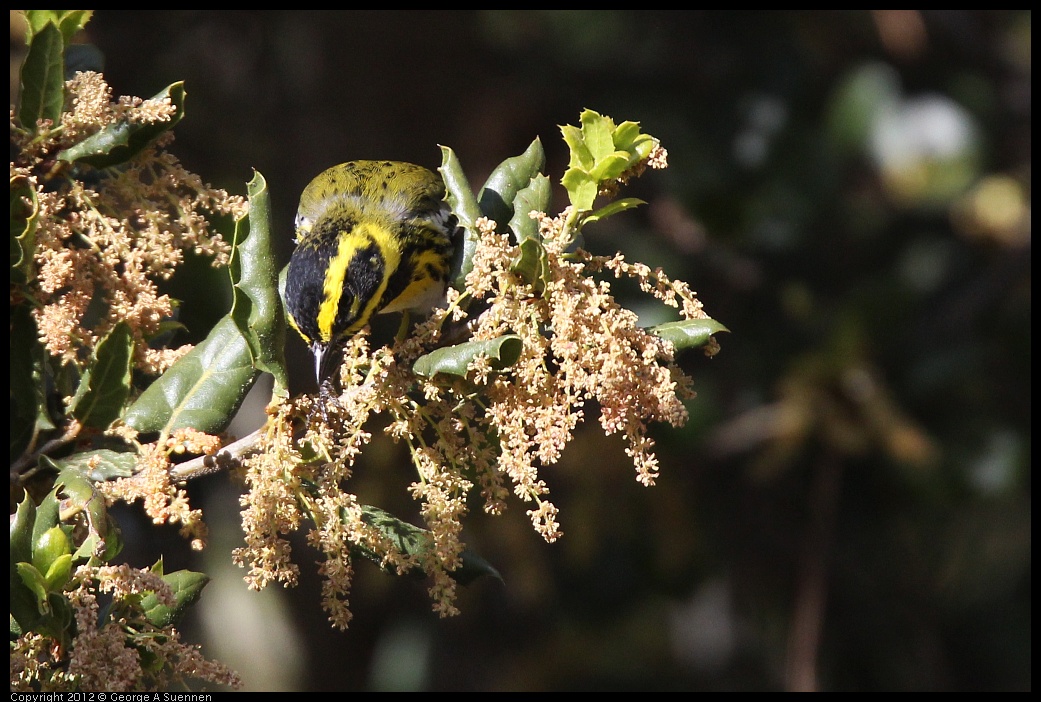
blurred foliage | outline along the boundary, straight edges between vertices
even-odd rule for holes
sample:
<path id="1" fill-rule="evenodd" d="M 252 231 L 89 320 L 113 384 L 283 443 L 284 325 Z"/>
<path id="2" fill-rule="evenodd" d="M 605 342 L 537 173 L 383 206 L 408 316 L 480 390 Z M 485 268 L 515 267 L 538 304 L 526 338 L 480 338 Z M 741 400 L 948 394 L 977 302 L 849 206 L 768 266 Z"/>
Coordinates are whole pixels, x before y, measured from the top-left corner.
<path id="1" fill-rule="evenodd" d="M 219 602 L 200 601 L 211 653 L 250 678 L 250 663 L 283 649 L 304 660 L 293 677 L 261 684 L 310 689 L 865 689 L 1030 689 L 1030 262 L 1031 14 L 1023 11 L 766 12 L 504 11 L 473 12 L 98 12 L 87 37 L 106 53 L 106 76 L 118 94 L 150 94 L 181 77 L 192 95 L 194 116 L 177 129 L 177 151 L 187 167 L 231 188 L 256 168 L 269 176 L 274 228 L 287 260 L 297 196 L 315 172 L 347 159 L 390 158 L 437 166 L 437 144 L 452 144 L 479 183 L 505 153 L 520 153 L 536 133 L 547 146 L 547 172 L 564 172 L 567 158 L 555 131 L 586 107 L 640 121 L 670 152 L 670 170 L 634 184 L 633 194 L 650 205 L 591 227 L 585 245 L 598 254 L 617 250 L 692 283 L 707 307 L 732 330 L 717 359 L 685 358 L 699 394 L 687 429 L 657 431 L 663 476 L 655 489 L 635 485 L 620 450 L 594 431 L 582 433 L 549 480 L 560 507 L 565 538 L 550 548 L 532 533 L 521 511 L 487 526 L 477 519 L 467 540 L 501 570 L 503 582 L 482 582 L 461 595 L 462 616 L 444 623 L 428 612 L 423 589 L 361 567 L 351 602 L 357 616 L 345 635 L 330 632 L 307 581 L 284 602 L 307 627 L 281 637 L 246 633 L 273 621 L 240 582 Z M 387 442 L 356 470 L 359 494 L 390 507 L 408 478 L 402 449 Z M 208 480 L 192 486 L 213 521 L 238 509 L 235 498 Z M 300 372 L 290 383 L 307 383 L 306 351 L 298 344 L 287 350 Z M 244 649 L 245 665 L 213 647 L 227 640 Z M 228 556 L 211 547 L 204 557 L 219 562 Z"/>

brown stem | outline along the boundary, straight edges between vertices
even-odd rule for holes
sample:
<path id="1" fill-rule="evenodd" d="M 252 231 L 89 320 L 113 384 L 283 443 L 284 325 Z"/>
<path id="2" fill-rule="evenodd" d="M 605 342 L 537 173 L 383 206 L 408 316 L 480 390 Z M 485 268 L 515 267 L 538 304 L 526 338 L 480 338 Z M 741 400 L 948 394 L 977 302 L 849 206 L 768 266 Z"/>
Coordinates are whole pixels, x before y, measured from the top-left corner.
<path id="1" fill-rule="evenodd" d="M 834 536 L 836 516 L 841 484 L 841 463 L 831 455 L 819 465 L 810 494 L 811 518 L 804 541 L 800 562 L 792 618 L 787 647 L 786 686 L 789 691 L 815 691 L 819 690 L 818 663 L 820 642 L 827 596 L 827 563 Z"/>

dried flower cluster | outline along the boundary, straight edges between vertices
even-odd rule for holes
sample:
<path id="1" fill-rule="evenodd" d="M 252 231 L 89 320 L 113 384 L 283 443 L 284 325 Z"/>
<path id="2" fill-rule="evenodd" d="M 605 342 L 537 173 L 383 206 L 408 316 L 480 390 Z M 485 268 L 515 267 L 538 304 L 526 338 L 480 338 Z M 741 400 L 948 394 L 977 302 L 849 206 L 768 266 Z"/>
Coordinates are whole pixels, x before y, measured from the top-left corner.
<path id="1" fill-rule="evenodd" d="M 212 455 L 220 446 L 219 438 L 191 429 L 178 429 L 164 443 L 141 444 L 138 453 L 136 471 L 131 477 L 97 483 L 96 488 L 109 502 L 124 501 L 130 504 L 141 499 L 145 511 L 152 519 L 155 524 L 180 524 L 180 535 L 191 539 L 192 548 L 199 551 L 204 547 L 207 531 L 200 509 L 191 509 L 186 491 L 173 481 L 169 472 L 172 464 L 171 454 L 186 453 Z"/>
<path id="2" fill-rule="evenodd" d="M 33 295 L 33 315 L 46 350 L 65 363 L 81 365 L 99 340 L 120 320 L 128 323 L 134 337 L 136 367 L 151 373 L 160 373 L 190 349 L 150 349 L 147 341 L 160 331 L 160 322 L 173 316 L 173 300 L 159 292 L 156 281 L 170 278 L 187 250 L 213 257 L 214 265 L 226 264 L 230 246 L 209 228 L 205 214 L 242 214 L 246 207 L 243 199 L 210 187 L 182 167 L 175 157 L 161 149 L 169 138 L 166 134 L 136 159 L 92 179 L 63 178 L 54 160 L 60 151 L 118 121 L 145 123 L 169 121 L 175 108 L 167 100 L 144 100 L 124 97 L 113 103 L 111 91 L 99 73 L 80 73 L 66 84 L 72 108 L 63 113 L 61 123 L 32 137 L 12 123 L 11 181 L 25 183 L 36 193 L 38 212 L 35 236 L 35 279 L 28 294 Z"/>
<path id="3" fill-rule="evenodd" d="M 159 627 L 149 622 L 140 608 L 140 595 L 154 593 L 161 604 L 172 606 L 176 602 L 170 588 L 160 576 L 149 571 L 123 566 L 81 567 L 76 571 L 77 587 L 66 593 L 76 625 L 75 635 L 64 649 L 52 638 L 36 633 L 25 634 L 12 641 L 10 664 L 11 690 L 16 691 L 80 690 L 130 691 L 148 689 L 163 689 L 173 683 L 192 678 L 232 687 L 241 686 L 238 676 L 221 664 L 204 658 L 196 647 L 182 642 L 178 631 L 172 627 Z M 97 597 L 106 593 L 113 599 L 102 617 Z"/>
<path id="4" fill-rule="evenodd" d="M 589 411 L 597 412 L 604 433 L 623 435 L 640 484 L 652 485 L 660 471 L 648 425 L 657 421 L 680 427 L 688 417 L 683 401 L 693 396 L 689 379 L 673 362 L 673 344 L 640 327 L 635 313 L 616 303 L 608 277 L 626 277 L 689 320 L 706 316 L 687 285 L 620 256 L 598 258 L 572 246 L 583 213 L 569 208 L 557 217 L 531 212 L 539 227 L 537 281 L 518 272 L 517 262 L 530 254 L 487 219 L 478 219 L 479 240 L 463 292 L 449 289 L 447 304 L 392 345 L 373 348 L 365 330 L 344 347 L 338 392 L 272 401 L 264 431 L 240 465 L 247 490 L 241 499 L 245 544 L 233 553 L 251 588 L 296 584 L 299 574 L 287 536 L 309 525 L 308 544 L 322 554 L 323 604 L 334 627 L 347 628 L 354 555 L 364 553 L 392 572 L 422 571 L 429 577 L 433 608 L 443 616 L 455 614 L 456 576 L 465 565 L 462 522 L 476 493 L 486 513 L 502 514 L 512 494 L 524 502 L 535 531 L 550 543 L 563 535 L 543 470 L 556 463 Z M 169 132 L 119 167 L 72 177 L 56 155 L 112 123 L 149 124 L 168 122 L 177 112 L 169 100 L 113 99 L 99 74 L 83 73 L 67 84 L 70 100 L 59 125 L 42 125 L 31 135 L 12 122 L 11 180 L 34 194 L 34 261 L 25 285 L 12 288 L 12 306 L 28 302 L 42 343 L 53 358 L 82 372 L 99 341 L 120 322 L 126 323 L 134 343 L 134 368 L 160 374 L 190 349 L 150 349 L 149 342 L 174 313 L 174 302 L 158 290 L 190 250 L 227 265 L 230 248 L 209 226 L 206 215 L 245 216 L 246 202 L 206 185 L 162 149 Z M 227 670 L 206 662 L 171 629 L 155 630 L 140 616 L 98 621 L 97 593 L 110 591 L 117 604 L 147 590 L 164 596 L 161 579 L 129 569 L 81 568 L 75 588 L 65 590 L 77 625 L 66 657 L 49 638 L 26 633 L 12 646 L 12 684 L 33 688 L 135 689 L 167 682 L 141 660 L 142 653 L 159 662 L 154 669 L 173 678 L 189 675 L 227 684 L 234 682 Z M 155 523 L 174 522 L 201 549 L 206 528 L 171 473 L 173 455 L 187 453 L 215 457 L 221 440 L 189 428 L 165 433 L 154 444 L 140 444 L 133 430 L 117 421 L 107 429 L 137 451 L 133 476 L 96 485 L 108 500 L 141 501 Z M 409 488 L 425 530 L 412 527 L 361 503 L 350 487 L 355 460 L 371 439 L 369 420 L 377 414 L 386 419 L 385 433 L 408 448 L 416 475 Z M 459 374 L 422 376 L 413 369 L 417 359 L 448 344 L 446 328 L 476 343 L 506 339 L 520 352 L 508 362 L 482 354 L 471 356 Z M 664 164 L 665 151 L 657 147 L 618 182 Z M 70 417 L 60 442 L 72 442 L 81 427 Z"/>
<path id="5" fill-rule="evenodd" d="M 120 121 L 134 124 L 167 122 L 176 111 L 168 98 L 160 100 L 122 97 L 113 102 L 111 91 L 99 73 L 82 72 L 66 83 L 68 106 L 58 126 L 42 126 L 35 137 L 15 124 L 12 110 L 11 183 L 20 182 L 35 192 L 34 274 L 25 287 L 12 288 L 12 307 L 28 297 L 41 342 L 53 358 L 82 370 L 100 340 L 120 321 L 128 326 L 134 342 L 134 367 L 152 374 L 160 374 L 191 349 L 190 345 L 151 348 L 149 340 L 161 331 L 161 323 L 174 317 L 174 300 L 158 291 L 158 282 L 171 278 L 187 251 L 211 257 L 214 266 L 227 265 L 230 248 L 206 218 L 213 215 L 244 216 L 246 200 L 206 185 L 198 176 L 185 170 L 174 156 L 162 149 L 172 137 L 167 131 L 132 160 L 103 172 L 70 174 L 55 159 L 62 150 Z M 170 453 L 212 453 L 220 446 L 216 439 L 186 429 L 162 445 L 142 446 L 135 477 L 100 485 L 110 499 L 143 500 L 147 512 L 157 523 L 178 522 L 199 548 L 205 535 L 200 512 L 189 508 L 184 491 L 171 484 L 168 474 Z M 118 424 L 111 429 L 129 442 L 135 442 L 134 431 Z M 66 435 L 78 433 L 73 421 Z"/>
<path id="6" fill-rule="evenodd" d="M 520 250 L 487 219 L 478 220 L 481 237 L 463 295 L 450 289 L 447 308 L 437 310 L 408 337 L 392 346 L 371 350 L 365 332 L 348 342 L 341 368 L 341 395 L 315 411 L 323 396 L 298 398 L 296 407 L 277 405 L 264 450 L 246 462 L 248 491 L 242 498 L 247 545 L 235 553 L 238 564 L 251 568 L 248 580 L 256 589 L 270 582 L 294 583 L 298 574 L 284 536 L 313 520 L 309 542 L 324 554 L 325 607 L 334 626 L 347 627 L 352 549 L 360 548 L 382 559 L 382 566 L 402 572 L 419 567 L 432 579 L 431 594 L 435 610 L 444 616 L 456 613 L 454 572 L 462 563 L 461 523 L 471 491 L 478 490 L 486 513 L 501 514 L 511 493 L 533 506 L 527 511 L 535 529 L 549 543 L 561 537 L 557 508 L 548 498 L 549 489 L 539 470 L 557 462 L 592 400 L 599 406 L 600 424 L 607 434 L 623 434 L 640 483 L 652 485 L 659 471 L 647 425 L 659 421 L 680 427 L 688 417 L 682 399 L 693 397 L 688 377 L 673 364 L 673 345 L 638 326 L 636 315 L 615 302 L 609 282 L 591 277 L 600 270 L 635 279 L 643 290 L 679 310 L 685 319 L 704 318 L 701 305 L 684 283 L 671 281 L 660 271 L 616 257 L 597 258 L 581 250 L 568 254 L 567 211 L 555 219 L 536 212 L 545 248 L 547 274 L 540 290 L 511 270 Z M 362 428 L 376 412 L 388 415 L 387 434 L 408 446 L 417 476 L 410 489 L 429 534 L 428 548 L 407 554 L 373 524 L 348 487 L 353 461 L 371 436 Z M 496 369 L 487 356 L 477 356 L 470 364 L 466 380 L 420 377 L 411 370 L 415 359 L 441 344 L 441 330 L 447 323 L 464 324 L 472 341 L 496 339 L 507 333 L 521 337 L 520 360 L 506 368 Z M 287 426 L 293 415 L 328 419 L 310 423 L 308 442 L 325 460 L 303 462 Z"/>
<path id="7" fill-rule="evenodd" d="M 83 162 L 66 163 L 61 153 L 119 125 L 167 124 L 178 111 L 169 98 L 147 100 L 125 97 L 113 101 L 110 89 L 98 73 L 80 73 L 66 84 L 66 108 L 58 124 L 20 125 L 11 108 L 11 209 L 26 213 L 26 232 L 11 232 L 20 237 L 19 279 L 11 284 L 11 311 L 28 307 L 42 346 L 51 356 L 39 378 L 39 393 L 62 393 L 67 414 L 55 428 L 42 418 L 25 450 L 11 467 L 32 476 L 41 457 L 88 435 L 82 423 L 72 416 L 78 376 L 81 387 L 100 341 L 122 322 L 133 343 L 132 367 L 150 374 L 162 373 L 191 348 L 151 348 L 149 343 L 175 315 L 174 300 L 159 292 L 159 283 L 170 278 L 188 251 L 212 258 L 214 266 L 227 265 L 231 247 L 211 227 L 208 217 L 245 215 L 246 201 L 207 185 L 162 148 L 172 139 L 168 130 L 119 165 L 95 169 Z M 189 677 L 237 687 L 238 679 L 223 666 L 204 659 L 196 648 L 181 642 L 176 628 L 151 624 L 141 608 L 141 595 L 153 592 L 163 604 L 174 605 L 173 594 L 159 575 L 122 566 L 81 567 L 67 583 L 47 582 L 50 597 L 70 608 L 64 627 L 25 632 L 11 645 L 11 686 L 19 690 L 156 690 Z M 179 453 L 213 454 L 221 440 L 192 429 L 180 429 L 152 444 L 139 444 L 132 428 L 115 421 L 107 431 L 137 449 L 134 477 L 95 484 L 108 501 L 141 499 L 155 523 L 176 522 L 199 549 L 206 534 L 199 510 L 190 509 L 185 491 L 170 479 L 171 456 Z M 84 465 L 86 476 L 100 463 L 99 450 Z M 99 609 L 99 595 L 112 602 Z"/>
<path id="8" fill-rule="evenodd" d="M 503 444 L 503 457 L 509 456 L 504 472 L 512 478 L 515 492 L 525 499 L 536 499 L 544 487 L 537 477 L 537 466 L 554 463 L 583 415 L 585 400 L 594 399 L 599 403 L 601 425 L 607 434 L 623 432 L 641 484 L 653 485 L 658 469 L 647 427 L 649 422 L 666 422 L 677 427 L 685 423 L 688 414 L 681 400 L 693 397 L 688 377 L 674 365 L 672 345 L 638 326 L 636 314 L 615 302 L 608 281 L 597 281 L 588 274 L 602 268 L 637 279 L 644 290 L 680 310 L 687 320 L 704 316 L 700 303 L 683 283 L 672 283 L 664 275 L 641 264 L 627 265 L 620 254 L 605 260 L 580 250 L 569 258 L 562 226 L 568 213 L 555 219 L 539 215 L 549 274 L 543 294 L 536 296 L 530 285 L 521 285 L 509 267 L 519 254 L 503 235 L 487 232 L 468 283 L 479 297 L 489 297 L 492 306 L 471 325 L 475 339 L 493 338 L 511 330 L 525 340 L 521 362 L 489 384 L 490 414 Z M 531 512 L 537 529 L 552 541 L 553 525 Z M 540 511 L 553 515 L 554 509 L 540 505 Z"/>

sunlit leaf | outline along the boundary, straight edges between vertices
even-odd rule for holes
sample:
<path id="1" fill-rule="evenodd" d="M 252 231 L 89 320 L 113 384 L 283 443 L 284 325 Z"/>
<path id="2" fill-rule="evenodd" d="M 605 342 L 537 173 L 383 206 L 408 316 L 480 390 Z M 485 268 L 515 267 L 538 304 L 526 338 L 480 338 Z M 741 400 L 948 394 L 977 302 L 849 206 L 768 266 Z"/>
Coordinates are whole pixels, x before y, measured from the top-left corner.
<path id="1" fill-rule="evenodd" d="M 627 154 L 620 152 L 614 152 L 598 160 L 594 168 L 590 174 L 593 180 L 598 183 L 604 183 L 618 178 L 629 166 L 630 161 Z"/>
<path id="2" fill-rule="evenodd" d="M 93 10 L 26 10 L 25 15 L 27 26 L 27 42 L 31 43 L 35 39 L 35 35 L 49 24 L 58 27 L 66 44 L 70 42 L 75 34 L 87 24 L 93 14 Z"/>
<path id="3" fill-rule="evenodd" d="M 231 275 L 234 295 L 231 316 L 249 344 L 256 368 L 272 374 L 275 378 L 274 393 L 281 396 L 288 396 L 288 381 L 284 357 L 286 324 L 278 289 L 279 270 L 271 243 L 269 194 L 265 180 L 259 172 L 255 172 L 254 177 L 248 185 L 249 213 L 247 217 L 236 222 L 229 271 Z"/>
<path id="4" fill-rule="evenodd" d="M 58 497 L 59 486 L 55 486 L 40 502 L 36 507 L 33 525 L 32 544 L 41 538 L 42 534 L 48 530 L 60 524 L 60 501 Z"/>
<path id="5" fill-rule="evenodd" d="M 644 201 L 636 198 L 624 198 L 619 200 L 613 201 L 591 213 L 585 219 L 585 223 L 591 223 L 605 218 L 614 214 L 646 204 Z"/>
<path id="6" fill-rule="evenodd" d="M 178 428 L 191 427 L 209 433 L 220 433 L 230 423 L 257 376 L 247 341 L 230 316 L 225 316 L 211 331 L 205 340 L 180 359 L 144 391 L 128 410 L 125 416 L 126 423 L 141 432 L 170 431 Z"/>
<path id="7" fill-rule="evenodd" d="M 136 464 L 136 453 L 115 451 L 110 449 L 99 449 L 80 452 L 61 459 L 54 459 L 55 465 L 60 469 L 72 469 L 80 471 L 92 481 L 103 481 L 126 477 L 130 477 Z"/>
<path id="8" fill-rule="evenodd" d="M 535 293 L 541 295 L 549 281 L 550 273 L 547 252 L 538 238 L 529 238 L 522 241 L 518 248 L 519 254 L 511 264 L 510 271 L 518 275 L 526 282 L 532 284 Z"/>
<path id="9" fill-rule="evenodd" d="M 526 239 L 539 239 L 539 226 L 538 221 L 529 215 L 534 211 L 544 213 L 548 212 L 550 203 L 551 191 L 551 183 L 548 177 L 540 173 L 530 180 L 528 186 L 517 192 L 512 205 L 513 215 L 509 222 L 509 228 L 514 234 L 518 243 L 523 243 Z"/>
<path id="10" fill-rule="evenodd" d="M 458 221 L 459 231 L 456 239 L 450 281 L 453 287 L 459 290 L 465 289 L 465 277 L 472 269 L 472 258 L 479 242 L 479 236 L 475 224 L 482 214 L 458 158 L 452 149 L 442 146 L 442 166 L 438 168 L 446 187 L 446 199 Z"/>
<path id="11" fill-rule="evenodd" d="M 569 148 L 569 169 L 577 169 L 587 171 L 592 168 L 594 164 L 594 158 L 590 150 L 586 144 L 582 130 L 572 125 L 564 125 L 560 127 L 565 142 Z"/>
<path id="12" fill-rule="evenodd" d="M 58 154 L 58 158 L 67 162 L 82 162 L 99 169 L 111 167 L 125 162 L 132 158 L 162 133 L 174 128 L 184 115 L 185 90 L 183 82 L 175 82 L 156 95 L 151 99 L 156 100 L 168 99 L 177 110 L 168 121 L 139 123 L 125 118 L 108 126 Z"/>
<path id="13" fill-rule="evenodd" d="M 67 536 L 62 528 L 56 525 L 45 531 L 33 541 L 32 564 L 40 573 L 46 573 L 55 559 L 62 556 L 71 555 L 70 544 Z"/>
<path id="14" fill-rule="evenodd" d="M 15 564 L 15 570 L 20 579 L 22 585 L 28 589 L 34 596 L 37 614 L 42 615 L 46 614 L 49 610 L 47 603 L 48 599 L 48 590 L 46 580 L 43 574 L 35 567 L 30 563 L 20 562 Z"/>
<path id="15" fill-rule="evenodd" d="M 83 514 L 86 519 L 87 534 L 73 555 L 76 560 L 96 560 L 107 561 L 116 556 L 123 547 L 117 524 L 109 518 L 106 499 L 98 490 L 95 484 L 99 472 L 105 472 L 99 467 L 104 460 L 114 467 L 118 463 L 121 469 L 119 477 L 132 474 L 135 454 L 98 450 L 75 454 L 67 459 L 49 461 L 60 473 L 56 485 L 63 497 L 62 506 L 63 516 L 67 519 L 76 514 Z"/>
<path id="16" fill-rule="evenodd" d="M 68 581 L 71 575 L 73 562 L 73 554 L 63 554 L 52 561 L 44 575 L 46 586 L 49 591 L 60 591 Z"/>
<path id="17" fill-rule="evenodd" d="M 648 331 L 672 343 L 677 351 L 700 347 L 706 344 L 714 333 L 729 331 L 725 326 L 715 320 L 708 318 L 703 319 L 685 320 L 666 323 L 649 328 Z"/>
<path id="18" fill-rule="evenodd" d="M 598 184 L 588 172 L 573 168 L 566 171 L 561 181 L 569 196 L 569 201 L 578 212 L 586 212 L 592 208 L 598 192 Z"/>
<path id="19" fill-rule="evenodd" d="M 571 219 L 577 222 L 590 221 L 585 216 L 592 208 L 599 192 L 604 184 L 617 179 L 649 155 L 654 147 L 654 138 L 640 132 L 638 123 L 627 121 L 616 127 L 611 118 L 587 109 L 580 116 L 581 128 L 567 125 L 560 128 L 570 151 L 569 166 L 561 181 L 568 193 L 574 212 Z M 599 213 L 598 218 L 602 218 L 613 211 Z"/>
<path id="20" fill-rule="evenodd" d="M 615 151 L 613 135 L 614 123 L 609 117 L 605 117 L 592 110 L 586 109 L 580 115 L 582 138 L 593 159 L 594 166 L 612 155 Z"/>
<path id="21" fill-rule="evenodd" d="M 523 342 L 518 335 L 505 335 L 495 339 L 475 341 L 438 349 L 417 359 L 413 366 L 413 371 L 421 376 L 428 377 L 441 373 L 463 377 L 467 375 L 470 363 L 478 356 L 486 356 L 491 359 L 493 368 L 500 369 L 516 363 L 523 348 Z"/>
<path id="22" fill-rule="evenodd" d="M 142 610 L 150 623 L 159 628 L 164 628 L 177 625 L 183 617 L 189 607 L 197 601 L 203 589 L 210 580 L 206 574 L 184 570 L 180 570 L 162 576 L 164 581 L 172 588 L 176 604 L 172 606 L 161 604 L 157 596 L 153 593 L 146 594 L 141 601 Z"/>
<path id="23" fill-rule="evenodd" d="M 514 202 L 519 192 L 529 187 L 533 178 L 540 174 L 545 165 L 545 154 L 540 140 L 536 138 L 522 154 L 506 159 L 492 171 L 478 195 L 479 207 L 485 216 L 496 221 L 501 227 L 506 225 L 515 217 Z"/>

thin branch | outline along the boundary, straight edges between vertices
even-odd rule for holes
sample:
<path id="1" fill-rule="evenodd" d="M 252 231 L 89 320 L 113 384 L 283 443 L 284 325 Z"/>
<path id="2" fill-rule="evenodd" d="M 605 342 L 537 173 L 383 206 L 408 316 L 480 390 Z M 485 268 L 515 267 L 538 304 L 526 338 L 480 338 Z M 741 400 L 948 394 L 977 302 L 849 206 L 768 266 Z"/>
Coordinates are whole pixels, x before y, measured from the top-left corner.
<path id="1" fill-rule="evenodd" d="M 215 454 L 202 456 L 176 465 L 170 471 L 170 477 L 175 482 L 181 482 L 219 472 L 240 465 L 241 460 L 253 452 L 259 443 L 264 428 L 263 427 L 226 446 Z"/>
<path id="2" fill-rule="evenodd" d="M 810 496 L 811 522 L 808 526 L 801 557 L 792 618 L 787 647 L 786 686 L 789 691 L 818 691 L 820 686 L 818 666 L 820 644 L 824 621 L 827 596 L 828 562 L 834 536 L 837 510 L 841 489 L 842 464 L 835 456 L 828 456 L 819 464 Z"/>

